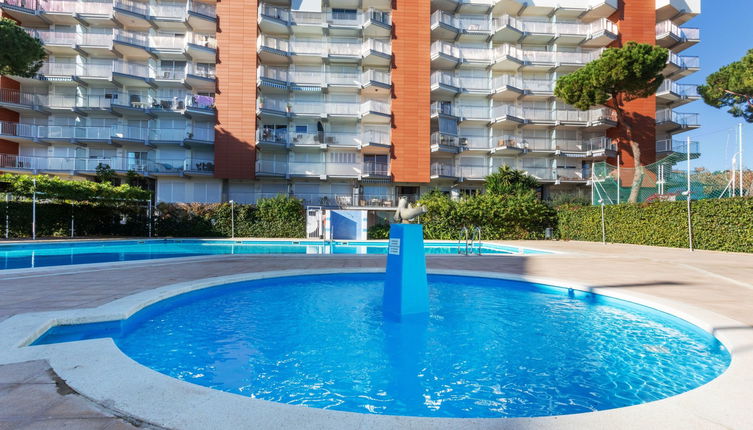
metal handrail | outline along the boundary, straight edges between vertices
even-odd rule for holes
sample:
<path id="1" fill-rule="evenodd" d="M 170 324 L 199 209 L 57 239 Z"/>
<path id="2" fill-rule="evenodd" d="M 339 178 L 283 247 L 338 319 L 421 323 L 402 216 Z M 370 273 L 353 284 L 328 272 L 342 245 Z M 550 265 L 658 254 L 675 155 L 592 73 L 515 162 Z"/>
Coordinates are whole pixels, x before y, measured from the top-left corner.
<path id="1" fill-rule="evenodd" d="M 464 255 L 468 255 L 468 250 L 469 242 L 468 244 L 469 236 L 469 231 L 467 227 L 463 227 L 460 231 L 459 233 L 458 242 L 457 247 L 458 245 L 458 254 L 464 254 L 461 250 L 461 243 L 464 239 L 465 241 L 465 250 Z"/>
<path id="2" fill-rule="evenodd" d="M 477 255 L 481 256 L 481 227 L 478 226 L 474 228 L 473 233 L 471 240 L 471 252 L 473 252 L 473 246 L 475 242 L 477 245 Z"/>

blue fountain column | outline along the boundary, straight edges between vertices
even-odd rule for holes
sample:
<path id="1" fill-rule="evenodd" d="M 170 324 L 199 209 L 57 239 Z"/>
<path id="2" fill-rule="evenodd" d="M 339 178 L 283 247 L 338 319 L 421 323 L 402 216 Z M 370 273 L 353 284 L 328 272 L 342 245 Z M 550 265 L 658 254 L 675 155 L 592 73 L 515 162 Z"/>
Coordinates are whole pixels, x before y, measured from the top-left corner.
<path id="1" fill-rule="evenodd" d="M 429 308 L 429 297 L 422 224 L 393 224 L 390 229 L 390 234 L 383 301 L 383 311 L 386 316 L 399 320 L 406 316 L 428 314 Z"/>

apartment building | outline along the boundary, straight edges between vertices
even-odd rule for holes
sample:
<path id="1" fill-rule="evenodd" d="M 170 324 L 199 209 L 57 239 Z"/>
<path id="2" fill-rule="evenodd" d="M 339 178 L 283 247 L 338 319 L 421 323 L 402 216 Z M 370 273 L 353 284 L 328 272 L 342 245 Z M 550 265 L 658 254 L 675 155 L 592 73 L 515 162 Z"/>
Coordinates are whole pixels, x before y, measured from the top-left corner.
<path id="1" fill-rule="evenodd" d="M 99 165 L 108 165 L 123 177 L 131 170 L 153 181 L 159 201 L 248 202 L 279 194 L 296 195 L 308 205 L 379 210 L 392 208 L 398 195 L 416 196 L 436 188 L 455 196 L 483 189 L 483 178 L 504 164 L 525 171 L 539 179 L 546 192 L 587 186 L 593 162 L 608 160 L 630 168 L 634 164 L 629 147 L 619 140 L 626 132 L 611 109 L 600 107 L 582 113 L 553 96 L 555 80 L 598 57 L 603 50 L 632 40 L 664 46 L 672 51 L 665 72 L 667 80 L 655 97 L 628 103 L 645 164 L 686 149 L 674 136 L 699 126 L 697 115 L 676 109 L 699 98 L 694 86 L 680 80 L 699 69 L 699 58 L 683 56 L 681 52 L 699 41 L 699 31 L 683 25 L 700 12 L 700 0 L 176 0 L 0 0 L 3 16 L 13 19 L 42 41 L 49 56 L 37 77 L 6 76 L 0 79 L 0 171 L 50 174 L 75 178 L 91 178 Z"/>

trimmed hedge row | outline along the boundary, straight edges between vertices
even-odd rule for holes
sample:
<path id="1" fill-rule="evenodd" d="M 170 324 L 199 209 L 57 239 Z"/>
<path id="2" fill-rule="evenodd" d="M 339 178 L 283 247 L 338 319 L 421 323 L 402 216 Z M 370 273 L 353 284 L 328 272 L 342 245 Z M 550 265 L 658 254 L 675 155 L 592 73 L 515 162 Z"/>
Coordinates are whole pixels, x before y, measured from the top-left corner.
<path id="1" fill-rule="evenodd" d="M 73 204 L 60 203 L 38 202 L 36 210 L 36 223 L 37 237 L 69 237 L 71 232 L 71 219 L 73 215 L 75 236 L 146 236 L 148 232 L 145 206 L 131 204 L 113 205 L 95 204 L 83 202 L 77 202 Z M 32 201 L 14 201 L 7 203 L 0 201 L 0 237 L 5 237 L 6 221 L 7 216 L 10 238 L 32 237 Z"/>
<path id="2" fill-rule="evenodd" d="M 683 201 L 678 202 L 655 202 L 647 204 L 625 204 L 605 206 L 606 237 L 608 242 L 671 247 L 688 247 L 687 212 L 687 203 Z M 753 252 L 753 198 L 740 197 L 734 198 L 700 200 L 692 202 L 692 218 L 694 241 L 694 247 L 698 249 L 741 252 Z M 584 206 L 564 205 L 557 208 L 558 222 L 558 235 L 562 240 L 602 241 L 600 206 Z"/>
<path id="3" fill-rule="evenodd" d="M 305 216 L 303 204 L 296 199 L 281 195 L 273 198 L 261 199 L 256 205 L 234 204 L 235 237 L 300 238 L 305 237 Z M 222 204 L 163 204 L 158 205 L 158 215 L 155 221 L 157 235 L 163 237 L 230 237 L 232 233 L 231 205 L 226 203 Z"/>

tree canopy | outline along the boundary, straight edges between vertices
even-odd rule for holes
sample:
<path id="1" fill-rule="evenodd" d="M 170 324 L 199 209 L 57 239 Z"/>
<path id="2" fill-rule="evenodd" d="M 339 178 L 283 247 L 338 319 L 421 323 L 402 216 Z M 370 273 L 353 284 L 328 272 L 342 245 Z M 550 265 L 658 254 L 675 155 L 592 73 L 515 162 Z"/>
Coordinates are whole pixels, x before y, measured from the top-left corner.
<path id="1" fill-rule="evenodd" d="M 496 172 L 489 175 L 485 178 L 485 187 L 487 193 L 498 195 L 517 195 L 529 193 L 536 188 L 539 184 L 535 177 L 530 176 L 519 170 L 513 169 L 503 164 Z"/>
<path id="2" fill-rule="evenodd" d="M 741 59 L 721 68 L 706 78 L 706 85 L 698 86 L 698 91 L 708 105 L 718 108 L 727 107 L 729 113 L 736 117 L 742 117 L 748 122 L 753 122 L 753 48 Z"/>
<path id="3" fill-rule="evenodd" d="M 622 103 L 635 99 L 644 98 L 656 93 L 664 78 L 661 72 L 665 68 L 668 58 L 668 51 L 661 47 L 633 42 L 628 42 L 624 47 L 606 49 L 599 58 L 587 64 L 582 68 L 557 80 L 555 91 L 555 95 L 580 110 L 587 110 L 597 105 L 608 105 L 619 110 Z"/>
<path id="4" fill-rule="evenodd" d="M 31 36 L 21 27 L 11 20 L 3 17 L 0 21 L 0 65 L 0 75 L 13 75 L 25 77 L 33 77 L 41 67 L 46 56 L 41 41 Z"/>
<path id="5" fill-rule="evenodd" d="M 642 165 L 640 146 L 633 140 L 631 124 L 626 118 L 623 107 L 625 102 L 650 96 L 655 93 L 664 80 L 662 72 L 666 66 L 669 54 L 668 50 L 661 47 L 633 42 L 629 42 L 621 48 L 610 48 L 604 51 L 599 58 L 589 63 L 574 73 L 560 77 L 557 81 L 554 93 L 559 98 L 581 110 L 587 110 L 596 105 L 605 105 L 615 109 L 619 123 L 626 129 L 626 135 L 636 162 L 632 188 L 628 201 L 633 202 L 637 201 L 644 173 Z"/>

